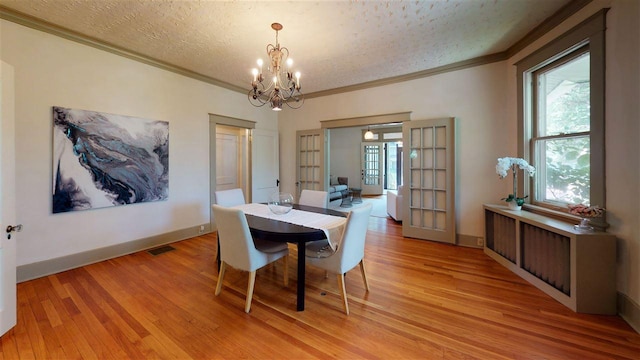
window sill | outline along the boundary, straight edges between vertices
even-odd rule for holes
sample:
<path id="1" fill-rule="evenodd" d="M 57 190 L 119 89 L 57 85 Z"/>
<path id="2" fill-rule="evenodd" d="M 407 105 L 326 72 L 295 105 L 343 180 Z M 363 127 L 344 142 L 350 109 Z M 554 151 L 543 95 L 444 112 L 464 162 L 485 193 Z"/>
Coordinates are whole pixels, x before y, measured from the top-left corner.
<path id="1" fill-rule="evenodd" d="M 539 206 L 530 204 L 523 204 L 522 209 L 536 214 L 548 217 L 553 219 L 571 224 L 576 224 L 580 222 L 581 218 L 577 216 L 569 214 L 568 213 Z M 606 213 L 605 217 L 599 218 L 594 218 L 591 224 L 598 231 L 605 232 L 609 225 L 606 221 Z"/>

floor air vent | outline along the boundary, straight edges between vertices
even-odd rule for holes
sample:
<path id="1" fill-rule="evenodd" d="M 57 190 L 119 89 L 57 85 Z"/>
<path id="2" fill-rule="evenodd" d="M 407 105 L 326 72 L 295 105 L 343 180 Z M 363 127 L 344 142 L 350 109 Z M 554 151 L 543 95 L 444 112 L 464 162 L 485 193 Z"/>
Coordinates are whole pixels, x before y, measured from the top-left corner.
<path id="1" fill-rule="evenodd" d="M 148 250 L 147 252 L 155 256 L 171 251 L 175 250 L 175 248 L 171 246 L 167 245 L 165 246 L 163 246 Z"/>

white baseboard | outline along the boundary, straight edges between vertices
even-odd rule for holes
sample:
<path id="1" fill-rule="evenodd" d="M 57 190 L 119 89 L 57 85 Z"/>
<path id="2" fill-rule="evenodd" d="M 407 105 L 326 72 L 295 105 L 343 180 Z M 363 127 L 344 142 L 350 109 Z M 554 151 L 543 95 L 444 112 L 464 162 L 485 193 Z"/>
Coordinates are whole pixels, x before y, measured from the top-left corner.
<path id="1" fill-rule="evenodd" d="M 617 297 L 617 305 L 618 313 L 636 332 L 640 333 L 640 306 L 631 299 L 626 295 L 618 292 Z"/>
<path id="2" fill-rule="evenodd" d="M 483 245 L 484 239 L 480 237 L 471 235 L 467 235 L 457 234 L 456 237 L 456 245 L 467 247 L 478 248 L 483 248 Z M 477 242 L 480 240 L 482 243 Z"/>

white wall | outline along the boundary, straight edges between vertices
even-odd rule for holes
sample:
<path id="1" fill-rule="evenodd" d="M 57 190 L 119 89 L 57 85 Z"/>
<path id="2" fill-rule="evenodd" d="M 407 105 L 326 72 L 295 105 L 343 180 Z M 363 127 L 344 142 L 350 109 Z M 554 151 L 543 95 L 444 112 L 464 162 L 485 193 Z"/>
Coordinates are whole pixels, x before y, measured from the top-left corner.
<path id="1" fill-rule="evenodd" d="M 447 117 L 459 117 L 459 151 L 458 234 L 482 236 L 483 220 L 482 203 L 494 203 L 510 191 L 510 182 L 498 180 L 495 170 L 497 157 L 515 156 L 515 141 L 508 136 L 516 131 L 515 122 L 505 119 L 506 83 L 505 62 L 500 62 L 392 85 L 319 98 L 307 99 L 302 109 L 294 111 L 282 111 L 278 118 L 281 138 L 281 178 L 283 191 L 291 192 L 295 191 L 295 130 L 320 128 L 320 120 L 326 120 L 411 111 L 411 120 L 418 120 Z"/>
<path id="2" fill-rule="evenodd" d="M 281 180 L 284 191 L 293 191 L 295 187 L 295 130 L 320 128 L 320 121 L 325 120 L 410 111 L 412 120 L 454 116 L 459 118 L 459 187 L 457 208 L 458 234 L 483 236 L 483 203 L 496 203 L 510 191 L 511 182 L 498 179 L 495 170 L 496 158 L 516 155 L 516 70 L 513 64 L 603 8 L 611 7 L 607 17 L 606 46 L 606 189 L 609 232 L 618 236 L 618 264 L 617 289 L 637 305 L 640 301 L 640 166 L 640 109 L 640 2 L 633 0 L 596 0 L 568 19 L 555 29 L 507 61 L 471 68 L 407 82 L 320 98 L 308 99 L 302 109 L 295 111 L 283 111 L 278 119 L 281 138 Z"/>
<path id="3" fill-rule="evenodd" d="M 348 177 L 350 187 L 361 187 L 361 166 L 360 162 L 361 144 L 360 140 L 362 135 L 360 128 L 340 128 L 331 130 L 330 131 L 330 173 L 333 177 L 333 181 L 337 182 L 337 177 Z"/>
<path id="4" fill-rule="evenodd" d="M 16 264 L 23 265 L 184 229 L 209 222 L 209 113 L 213 113 L 256 121 L 258 128 L 277 129 L 277 117 L 272 112 L 254 108 L 247 103 L 246 95 L 237 93 L 42 32 L 2 20 L 0 26 L 2 60 L 15 67 L 17 212 L 18 221 L 24 225 L 24 229 L 19 235 Z M 160 202 L 146 203 L 52 215 L 52 105 L 167 121 L 170 131 L 169 170 L 169 200 Z"/>
<path id="5" fill-rule="evenodd" d="M 618 236 L 618 266 L 617 289 L 640 305 L 640 141 L 640 57 L 640 2 L 634 0 L 614 1 L 607 17 L 607 27 L 606 44 L 607 48 L 606 119 L 606 181 L 608 220 L 611 226 L 609 231 Z"/>

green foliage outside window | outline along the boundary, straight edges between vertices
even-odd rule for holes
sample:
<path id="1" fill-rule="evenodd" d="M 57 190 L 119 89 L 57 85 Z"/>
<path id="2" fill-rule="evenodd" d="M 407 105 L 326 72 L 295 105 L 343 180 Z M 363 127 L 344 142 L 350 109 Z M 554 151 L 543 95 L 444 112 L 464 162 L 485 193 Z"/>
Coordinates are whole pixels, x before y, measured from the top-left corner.
<path id="1" fill-rule="evenodd" d="M 588 134 L 579 137 L 557 138 L 542 141 L 545 150 L 544 154 L 546 191 L 544 198 L 549 201 L 555 201 L 565 203 L 589 203 L 590 185 L 590 139 Z M 588 81 L 580 83 L 574 83 L 570 85 L 570 89 L 557 99 L 549 103 L 547 108 L 546 135 L 554 135 L 586 132 L 590 131 L 590 85 Z"/>

